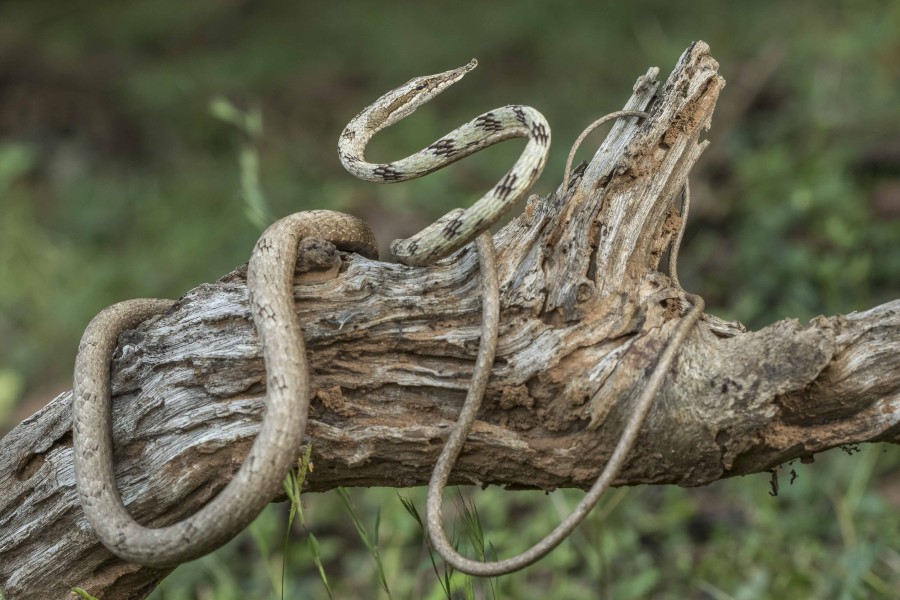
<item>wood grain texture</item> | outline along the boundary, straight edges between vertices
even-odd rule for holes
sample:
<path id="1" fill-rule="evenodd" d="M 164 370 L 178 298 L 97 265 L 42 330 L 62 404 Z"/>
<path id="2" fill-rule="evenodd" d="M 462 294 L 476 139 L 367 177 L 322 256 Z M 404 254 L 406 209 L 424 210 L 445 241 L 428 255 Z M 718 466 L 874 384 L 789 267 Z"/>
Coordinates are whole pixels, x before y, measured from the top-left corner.
<path id="1" fill-rule="evenodd" d="M 589 486 L 606 462 L 636 397 L 680 315 L 688 308 L 681 291 L 658 269 L 662 253 L 677 230 L 673 199 L 705 145 L 701 140 L 724 82 L 704 43 L 689 47 L 666 83 L 659 89 L 654 69 L 640 79 L 626 108 L 648 110 L 649 120 L 619 123 L 572 185 L 548 198 L 532 198 L 521 216 L 497 233 L 502 304 L 499 350 L 484 406 L 450 482 L 548 488 Z M 754 332 L 705 314 L 677 360 L 617 484 L 704 485 L 722 478 L 760 471 L 843 444 L 900 441 L 900 299 L 857 314 L 816 319 L 804 325 L 788 319 Z M 313 492 L 344 486 L 424 486 L 469 386 L 480 330 L 478 265 L 473 247 L 430 268 L 414 268 L 334 253 L 333 262 L 296 278 L 296 310 L 305 329 L 314 389 L 308 433 L 316 467 L 308 483 Z M 116 477 L 128 510 L 144 523 L 163 526 L 195 511 L 225 485 L 241 463 L 258 430 L 265 392 L 261 350 L 252 327 L 243 266 L 220 280 L 189 290 L 172 311 L 122 335 L 113 370 Z M 77 503 L 72 466 L 70 393 L 63 393 L 0 441 L 0 585 L 10 598 L 66 598 L 71 585 L 79 585 L 103 599 L 144 598 L 169 571 L 127 565 L 113 558 L 94 537 Z"/>

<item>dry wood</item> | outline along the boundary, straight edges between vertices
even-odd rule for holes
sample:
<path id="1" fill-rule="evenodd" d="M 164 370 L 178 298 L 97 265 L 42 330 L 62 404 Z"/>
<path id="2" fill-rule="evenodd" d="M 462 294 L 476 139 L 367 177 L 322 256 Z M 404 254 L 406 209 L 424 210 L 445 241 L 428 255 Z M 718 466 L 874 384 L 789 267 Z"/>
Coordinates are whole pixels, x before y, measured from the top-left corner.
<path id="1" fill-rule="evenodd" d="M 687 303 L 657 265 L 680 222 L 674 199 L 706 143 L 700 142 L 724 82 L 702 41 L 689 47 L 660 91 L 655 68 L 640 78 L 625 108 L 649 110 L 651 119 L 620 121 L 573 184 L 548 198 L 530 198 L 524 214 L 497 233 L 503 307 L 498 355 L 483 411 L 452 479 L 456 482 L 550 489 L 589 486 L 605 463 L 633 401 Z M 413 268 L 339 254 L 325 243 L 306 246 L 294 293 L 310 349 L 314 394 L 309 432 L 315 465 L 308 489 L 319 492 L 339 486 L 424 486 L 465 394 L 477 348 L 480 318 L 477 260 L 472 247 L 434 268 Z M 618 484 L 704 485 L 725 477 L 757 472 L 843 444 L 900 441 L 900 299 L 861 313 L 816 319 L 804 326 L 787 319 L 755 332 L 706 314 L 675 363 Z M 261 350 L 251 324 L 243 266 L 219 281 L 192 289 L 172 311 L 123 335 L 113 369 L 117 476 L 126 505 L 143 522 L 162 526 L 190 514 L 224 486 L 238 468 L 258 428 L 264 394 Z M 145 598 L 168 572 L 121 563 L 96 541 L 78 505 L 74 486 L 70 424 L 71 393 L 67 391 L 0 441 L 0 586 L 10 599 L 65 598 L 75 584 L 104 599 Z"/>

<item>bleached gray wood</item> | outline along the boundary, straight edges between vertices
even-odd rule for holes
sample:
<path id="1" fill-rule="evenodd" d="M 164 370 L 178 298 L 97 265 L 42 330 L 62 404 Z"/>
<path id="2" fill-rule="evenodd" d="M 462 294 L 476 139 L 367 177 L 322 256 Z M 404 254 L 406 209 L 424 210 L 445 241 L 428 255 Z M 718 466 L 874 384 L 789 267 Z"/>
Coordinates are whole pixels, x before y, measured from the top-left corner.
<path id="1" fill-rule="evenodd" d="M 455 482 L 545 488 L 590 486 L 616 442 L 627 411 L 686 304 L 657 265 L 679 222 L 672 200 L 705 145 L 701 140 L 724 82 L 704 43 L 691 45 L 655 99 L 654 70 L 641 79 L 627 108 L 647 108 L 650 120 L 619 124 L 566 194 L 530 200 L 522 215 L 497 233 L 503 305 L 499 351 L 484 408 L 455 473 Z M 308 342 L 315 391 L 309 429 L 316 469 L 309 479 L 309 490 L 322 491 L 338 486 L 423 486 L 464 397 L 476 351 L 480 325 L 477 262 L 473 248 L 439 266 L 427 269 L 375 262 L 313 244 L 305 252 L 294 292 Z M 754 332 L 706 314 L 680 354 L 618 484 L 704 485 L 722 478 L 757 472 L 843 444 L 900 441 L 900 299 L 857 314 L 817 318 L 805 326 L 788 319 Z M 240 464 L 258 428 L 262 408 L 264 372 L 241 267 L 218 282 L 198 286 L 183 297 L 174 311 L 123 335 L 114 365 L 116 472 L 125 503 L 140 521 L 161 526 L 190 514 L 224 486 Z M 72 466 L 70 393 L 63 393 L 0 441 L 0 585 L 11 599 L 67 598 L 73 584 L 105 599 L 144 598 L 168 572 L 123 564 L 108 553 L 93 535 L 77 503 Z"/>

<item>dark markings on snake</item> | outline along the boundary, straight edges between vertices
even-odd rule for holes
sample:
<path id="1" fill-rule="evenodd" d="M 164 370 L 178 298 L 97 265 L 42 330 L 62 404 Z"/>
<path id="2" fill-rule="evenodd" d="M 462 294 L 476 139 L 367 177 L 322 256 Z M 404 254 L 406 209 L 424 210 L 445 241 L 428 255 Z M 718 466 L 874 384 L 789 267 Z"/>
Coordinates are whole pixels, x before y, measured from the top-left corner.
<path id="1" fill-rule="evenodd" d="M 430 145 L 427 149 L 432 151 L 433 154 L 437 156 L 443 156 L 450 157 L 457 153 L 458 149 L 454 145 L 454 141 L 450 139 L 441 139 Z"/>
<path id="2" fill-rule="evenodd" d="M 521 105 L 512 105 L 511 108 L 514 114 L 516 119 L 523 125 L 527 126 L 525 113 Z"/>
<path id="3" fill-rule="evenodd" d="M 517 175 L 509 172 L 494 189 L 494 195 L 501 200 L 506 200 L 512 191 L 515 184 L 518 179 Z"/>
<path id="4" fill-rule="evenodd" d="M 474 125 L 490 132 L 498 131 L 502 129 L 502 125 L 492 112 L 489 112 L 476 118 L 474 122 Z"/>
<path id="5" fill-rule="evenodd" d="M 413 255 L 417 252 L 418 248 L 418 243 L 417 241 L 413 241 L 408 244 L 407 249 L 408 254 Z"/>
<path id="6" fill-rule="evenodd" d="M 258 313 L 261 318 L 268 319 L 275 319 L 275 312 L 273 308 L 267 304 L 265 305 L 261 304 L 257 304 L 258 309 Z"/>
<path id="7" fill-rule="evenodd" d="M 531 133 L 532 137 L 539 143 L 546 146 L 549 140 L 549 135 L 543 123 L 534 123 L 532 126 Z"/>
<path id="8" fill-rule="evenodd" d="M 462 221 L 458 218 L 454 218 L 445 225 L 443 229 L 443 234 L 446 239 L 451 239 L 457 236 L 462 225 Z"/>
<path id="9" fill-rule="evenodd" d="M 267 237 L 263 236 L 257 242 L 256 246 L 261 250 L 268 250 L 272 249 L 273 245 L 271 241 Z"/>
<path id="10" fill-rule="evenodd" d="M 278 375 L 273 375 L 269 380 L 269 386 L 275 389 L 284 390 L 288 388 L 288 387 L 283 377 L 279 377 Z"/>
<path id="11" fill-rule="evenodd" d="M 399 181 L 402 175 L 402 173 L 389 165 L 381 165 L 373 170 L 373 175 L 380 177 L 385 181 Z"/>

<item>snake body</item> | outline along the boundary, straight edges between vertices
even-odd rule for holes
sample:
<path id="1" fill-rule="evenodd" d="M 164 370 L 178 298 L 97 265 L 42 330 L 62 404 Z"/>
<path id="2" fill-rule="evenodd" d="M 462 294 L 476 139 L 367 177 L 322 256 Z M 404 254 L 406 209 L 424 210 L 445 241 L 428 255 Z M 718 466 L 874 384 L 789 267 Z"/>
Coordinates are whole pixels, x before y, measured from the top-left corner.
<path id="1" fill-rule="evenodd" d="M 339 137 L 338 148 L 341 163 L 352 174 L 364 180 L 381 183 L 396 183 L 424 176 L 496 143 L 513 138 L 526 137 L 528 142 L 516 163 L 495 186 L 466 210 L 455 209 L 409 239 L 393 241 L 391 251 L 402 263 L 420 266 L 430 264 L 469 243 L 498 220 L 524 196 L 540 176 L 547 160 L 551 138 L 550 127 L 543 115 L 532 107 L 518 105 L 510 105 L 491 110 L 462 125 L 420 151 L 404 159 L 382 164 L 366 162 L 364 155 L 367 144 L 376 133 L 411 114 L 420 106 L 437 96 L 477 66 L 474 59 L 465 66 L 434 75 L 417 77 L 382 96 L 352 119 Z"/>
<path id="2" fill-rule="evenodd" d="M 247 275 L 254 324 L 262 342 L 267 374 L 266 414 L 253 447 L 236 476 L 209 504 L 179 523 L 154 530 L 136 523 L 122 504 L 113 475 L 110 411 L 109 363 L 119 332 L 171 307 L 173 301 L 141 299 L 120 303 L 101 312 L 86 329 L 76 360 L 73 417 L 76 481 L 83 510 L 102 543 L 120 558 L 145 565 L 167 566 L 190 560 L 215 549 L 245 527 L 276 494 L 304 439 L 309 401 L 309 380 L 302 334 L 293 306 L 293 274 L 299 240 L 309 236 L 330 240 L 339 248 L 377 258 L 377 244 L 368 225 L 350 216 L 329 211 L 312 211 L 288 216 L 269 227 L 254 247 Z M 484 113 L 407 158 L 384 164 L 367 163 L 363 155 L 370 139 L 379 131 L 401 120 L 471 71 L 478 64 L 474 60 L 462 67 L 434 75 L 417 77 L 379 98 L 355 117 L 342 132 L 338 145 L 340 160 L 350 173 L 368 181 L 391 183 L 421 177 L 498 142 L 517 137 L 529 139 L 519 159 L 499 183 L 467 210 L 455 209 L 413 237 L 393 242 L 391 249 L 401 262 L 411 265 L 429 265 L 475 239 L 482 276 L 482 334 L 471 385 L 457 423 L 436 464 L 428 492 L 427 529 L 436 550 L 453 566 L 469 574 L 492 576 L 520 569 L 549 552 L 585 517 L 623 465 L 653 399 L 680 346 L 702 311 L 702 299 L 691 297 L 695 305 L 679 325 L 645 387 L 610 460 L 597 482 L 569 517 L 547 537 L 520 556 L 485 564 L 459 555 L 447 539 L 441 521 L 442 493 L 483 399 L 497 347 L 500 303 L 495 250 L 487 229 L 528 192 L 545 167 L 550 143 L 550 128 L 543 116 L 533 108 L 513 104 Z M 647 116 L 631 112 L 611 116 Z"/>
<path id="3" fill-rule="evenodd" d="M 267 384 L 266 412 L 257 437 L 237 475 L 206 505 L 190 517 L 164 528 L 148 528 L 136 522 L 123 505 L 114 478 L 111 432 L 110 360 L 121 331 L 170 308 L 173 304 L 171 300 L 137 299 L 113 305 L 96 316 L 84 332 L 76 359 L 74 379 L 73 432 L 74 460 L 77 488 L 83 510 L 99 539 L 111 552 L 130 562 L 153 566 L 171 566 L 204 555 L 226 542 L 248 525 L 280 490 L 284 477 L 298 455 L 305 433 L 309 401 L 309 379 L 302 333 L 293 304 L 293 277 L 300 240 L 308 236 L 329 240 L 339 248 L 378 258 L 376 237 L 364 222 L 344 214 L 330 211 L 310 211 L 292 215 L 274 223 L 263 234 L 253 249 L 247 273 L 253 320 L 264 350 Z"/>
<path id="4" fill-rule="evenodd" d="M 495 577 L 520 570 L 543 558 L 571 534 L 590 513 L 624 466 L 648 413 L 678 353 L 703 313 L 705 303 L 700 296 L 684 292 L 691 306 L 678 323 L 632 408 L 620 437 L 609 459 L 595 482 L 567 517 L 548 534 L 525 551 L 515 556 L 501 560 L 483 562 L 464 557 L 447 537 L 442 520 L 443 495 L 453 467 L 474 424 L 485 394 L 498 341 L 499 305 L 499 290 L 495 252 L 488 234 L 482 234 L 477 240 L 482 280 L 483 315 L 482 335 L 471 383 L 457 422 L 439 456 L 430 479 L 427 494 L 426 529 L 433 548 L 452 567 L 470 575 L 485 577 Z M 670 278 L 676 289 L 681 289 L 677 272 L 677 259 L 686 224 L 690 201 L 689 185 L 685 182 L 681 225 L 672 243 L 669 264 Z M 588 127 L 572 148 L 566 168 L 563 189 L 568 189 L 568 176 L 575 151 L 585 135 L 598 125 L 613 118 L 648 115 L 622 111 L 603 117 Z M 671 292 L 664 291 L 655 301 L 660 301 Z"/>

